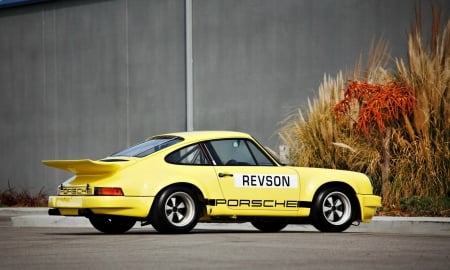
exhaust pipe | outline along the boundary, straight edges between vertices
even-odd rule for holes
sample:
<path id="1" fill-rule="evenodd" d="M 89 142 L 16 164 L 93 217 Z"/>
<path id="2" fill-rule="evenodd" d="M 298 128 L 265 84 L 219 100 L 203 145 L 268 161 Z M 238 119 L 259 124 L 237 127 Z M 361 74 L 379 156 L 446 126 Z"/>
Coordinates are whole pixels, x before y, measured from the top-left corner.
<path id="1" fill-rule="evenodd" d="M 49 209 L 48 212 L 49 215 L 54 216 L 60 216 L 61 214 L 59 210 L 60 209 Z"/>

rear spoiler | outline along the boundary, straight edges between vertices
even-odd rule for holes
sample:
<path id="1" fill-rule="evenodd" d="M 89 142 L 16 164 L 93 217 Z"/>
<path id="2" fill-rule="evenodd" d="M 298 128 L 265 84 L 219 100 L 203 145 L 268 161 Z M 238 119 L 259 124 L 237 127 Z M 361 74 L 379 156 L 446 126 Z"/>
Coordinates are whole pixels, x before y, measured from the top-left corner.
<path id="1" fill-rule="evenodd" d="M 124 166 L 121 164 L 110 162 L 95 161 L 88 159 L 83 160 L 43 160 L 42 163 L 50 167 L 56 168 L 70 172 L 76 175 L 106 175 L 115 173 Z"/>

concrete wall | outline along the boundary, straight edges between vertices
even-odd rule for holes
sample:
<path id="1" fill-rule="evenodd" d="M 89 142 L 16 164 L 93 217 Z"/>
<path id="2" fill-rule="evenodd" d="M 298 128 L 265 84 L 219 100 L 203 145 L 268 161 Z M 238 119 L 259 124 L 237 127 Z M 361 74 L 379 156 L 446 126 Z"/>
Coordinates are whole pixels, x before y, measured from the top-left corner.
<path id="1" fill-rule="evenodd" d="M 42 166 L 41 159 L 57 159 L 100 158 L 156 133 L 185 129 L 184 56 L 184 1 L 156 1 L 60 1 L 0 11 L 0 87 L 2 95 L 0 110 L 0 138 L 1 152 L 0 189 L 6 188 L 8 182 L 17 189 L 25 187 L 35 190 L 44 187 L 52 191 L 67 174 Z"/>
<path id="2" fill-rule="evenodd" d="M 42 4 L 0 10 L 0 146 L 1 151 L 0 190 L 9 184 L 17 189 L 24 188 L 36 191 L 43 187 L 50 192 L 68 175 L 40 165 L 41 159 L 57 159 L 100 158 L 155 133 L 186 129 L 185 62 L 185 0 L 127 0 L 75 1 L 53 1 Z M 393 56 L 405 56 L 406 31 L 414 20 L 415 1 L 405 0 L 317 0 L 193 0 L 194 116 L 194 129 L 227 129 L 249 131 L 265 144 L 274 147 L 279 143 L 276 133 L 281 120 L 298 107 L 304 107 L 308 97 L 313 97 L 325 73 L 335 76 L 338 71 L 351 68 L 360 55 L 366 55 L 373 39 L 384 37 L 389 43 Z M 442 3 L 447 19 L 450 8 L 450 1 L 436 1 Z M 424 15 L 429 15 L 429 1 L 423 1 Z"/>
<path id="3" fill-rule="evenodd" d="M 306 0 L 225 0 L 203 0 L 194 2 L 193 14 L 194 20 L 194 55 L 195 109 L 194 126 L 198 129 L 240 129 L 254 134 L 271 147 L 277 146 L 277 131 L 280 127 L 280 122 L 299 107 L 307 107 L 307 97 L 313 97 L 323 79 L 324 74 L 335 76 L 340 70 L 344 71 L 352 68 L 360 56 L 366 57 L 373 41 L 377 41 L 382 38 L 388 41 L 389 49 L 394 57 L 402 57 L 406 55 L 406 45 L 407 31 L 415 19 L 415 2 L 407 0 L 390 1 L 384 0 L 347 0 L 343 1 L 329 0 L 310 1 Z M 424 18 L 430 18 L 430 4 L 425 0 L 422 4 Z M 450 9 L 450 0 L 442 3 L 447 19 Z"/>

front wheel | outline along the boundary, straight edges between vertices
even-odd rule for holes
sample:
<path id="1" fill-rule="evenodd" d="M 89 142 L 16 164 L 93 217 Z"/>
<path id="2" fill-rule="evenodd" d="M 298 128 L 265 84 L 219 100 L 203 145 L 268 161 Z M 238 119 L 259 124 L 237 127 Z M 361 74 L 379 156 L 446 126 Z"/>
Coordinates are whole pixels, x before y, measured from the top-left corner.
<path id="1" fill-rule="evenodd" d="M 271 222 L 258 222 L 254 221 L 256 222 L 251 222 L 252 225 L 259 230 L 263 232 L 278 232 L 285 228 L 287 225 L 287 223 L 285 222 L 269 221 Z"/>
<path id="2" fill-rule="evenodd" d="M 187 233 L 193 229 L 197 223 L 199 218 L 199 208 L 196 195 L 188 188 L 174 186 L 176 187 L 170 187 L 161 193 L 156 199 L 152 209 L 151 220 L 152 225 L 159 233 Z"/>
<path id="3" fill-rule="evenodd" d="M 135 219 L 127 217 L 117 216 L 94 215 L 88 218 L 90 222 L 94 228 L 101 232 L 109 234 L 119 234 L 124 233 L 129 230 L 135 225 L 136 221 Z"/>
<path id="4" fill-rule="evenodd" d="M 313 206 L 311 212 L 312 223 L 315 228 L 323 232 L 341 232 L 347 229 L 352 224 L 355 215 L 353 209 L 354 209 L 351 198 L 348 192 L 339 188 L 331 188 L 323 190 L 319 193 L 316 199 L 313 203 Z"/>

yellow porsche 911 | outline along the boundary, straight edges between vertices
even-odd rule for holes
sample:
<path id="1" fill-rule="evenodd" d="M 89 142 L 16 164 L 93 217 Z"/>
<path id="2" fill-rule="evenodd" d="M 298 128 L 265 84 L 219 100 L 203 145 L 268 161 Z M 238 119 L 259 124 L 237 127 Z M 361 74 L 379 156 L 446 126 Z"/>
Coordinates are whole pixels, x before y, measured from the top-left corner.
<path id="1" fill-rule="evenodd" d="M 340 232 L 345 230 L 354 222 L 370 222 L 382 198 L 374 195 L 371 180 L 365 174 L 340 170 L 284 166 L 251 136 L 240 132 L 218 131 L 183 132 L 154 136 L 141 143 L 100 160 L 47 160 L 42 162 L 46 165 L 71 172 L 75 175 L 59 186 L 57 195 L 49 197 L 49 215 L 85 216 L 97 230 L 106 233 L 124 233 L 133 227 L 138 220 L 143 225 L 151 224 L 160 233 L 186 233 L 192 230 L 198 222 L 250 222 L 256 228 L 265 232 L 281 231 L 287 224 L 311 224 L 322 232 Z"/>

